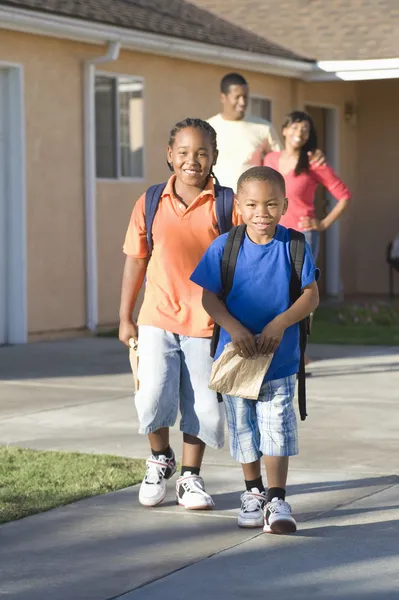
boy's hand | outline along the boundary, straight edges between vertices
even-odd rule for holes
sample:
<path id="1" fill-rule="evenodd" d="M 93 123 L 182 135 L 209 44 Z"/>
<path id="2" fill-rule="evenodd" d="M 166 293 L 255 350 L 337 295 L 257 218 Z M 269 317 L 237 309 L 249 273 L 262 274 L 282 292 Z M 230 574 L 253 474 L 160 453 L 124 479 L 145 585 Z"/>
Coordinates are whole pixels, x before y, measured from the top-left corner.
<path id="1" fill-rule="evenodd" d="M 119 328 L 119 340 L 127 346 L 129 347 L 129 340 L 132 338 L 137 341 L 138 337 L 138 332 L 137 325 L 132 321 L 121 321 Z"/>
<path id="2" fill-rule="evenodd" d="M 254 335 L 242 325 L 238 325 L 229 332 L 233 344 L 235 349 L 239 355 L 245 358 L 252 358 L 257 355 L 258 351 L 257 352 L 256 341 Z"/>
<path id="3" fill-rule="evenodd" d="M 257 343 L 258 353 L 265 355 L 270 354 L 275 352 L 280 343 L 286 328 L 282 322 L 282 320 L 277 317 L 266 326 L 263 330 L 258 339 Z"/>
<path id="4" fill-rule="evenodd" d="M 320 149 L 316 149 L 312 154 L 312 152 L 308 152 L 309 160 L 310 164 L 314 164 L 313 165 L 318 167 L 324 165 L 326 162 L 326 158 L 324 154 Z"/>

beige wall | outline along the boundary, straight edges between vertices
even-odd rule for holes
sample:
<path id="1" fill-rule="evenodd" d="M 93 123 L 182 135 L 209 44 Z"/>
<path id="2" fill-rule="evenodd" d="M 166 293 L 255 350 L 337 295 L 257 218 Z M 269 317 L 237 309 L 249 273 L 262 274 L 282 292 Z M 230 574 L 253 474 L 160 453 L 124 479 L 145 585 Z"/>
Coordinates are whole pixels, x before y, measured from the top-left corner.
<path id="1" fill-rule="evenodd" d="M 82 93 L 81 62 L 75 44 L 2 30 L 0 37 L 0 60 L 23 64 L 24 70 L 26 124 L 27 229 L 27 278 L 28 300 L 28 333 L 84 327 L 85 321 L 84 291 L 85 287 L 84 264 L 83 178 Z"/>
<path id="2" fill-rule="evenodd" d="M 86 315 L 84 220 L 83 91 L 83 64 L 86 59 L 104 52 L 106 48 L 41 37 L 3 31 L 0 37 L 0 60 L 24 64 L 26 121 L 28 265 L 28 325 L 30 334 L 84 328 Z M 219 111 L 219 83 L 222 76 L 231 69 L 180 60 L 123 51 L 118 61 L 104 65 L 101 69 L 121 74 L 143 76 L 145 83 L 145 165 L 146 177 L 145 182 L 97 181 L 99 325 L 115 324 L 117 320 L 123 257 L 121 249 L 129 217 L 135 201 L 149 185 L 166 179 L 169 175 L 165 165 L 165 149 L 171 127 L 186 116 L 208 117 Z M 273 122 L 279 130 L 285 113 L 310 101 L 337 105 L 342 110 L 345 101 L 355 98 L 355 86 L 348 84 L 305 84 L 281 77 L 264 75 L 243 71 L 253 93 L 271 98 L 273 102 Z M 356 132 L 340 119 L 340 173 L 355 191 L 356 176 Z M 353 214 L 351 210 L 343 226 L 343 250 L 351 256 L 352 248 L 350 236 Z M 349 289 L 352 280 L 349 271 L 345 273 L 345 286 Z"/>
<path id="3" fill-rule="evenodd" d="M 388 290 L 388 268 L 385 261 L 386 246 L 399 232 L 399 193 L 398 189 L 399 127 L 398 109 L 399 91 L 399 80 L 383 80 L 379 81 L 362 82 L 358 84 L 359 103 L 358 118 L 358 193 L 359 199 L 356 212 L 356 228 L 353 244 L 356 252 L 355 275 L 358 292 L 366 294 L 386 294 Z M 395 288 L 399 290 L 399 279 L 395 274 Z"/>

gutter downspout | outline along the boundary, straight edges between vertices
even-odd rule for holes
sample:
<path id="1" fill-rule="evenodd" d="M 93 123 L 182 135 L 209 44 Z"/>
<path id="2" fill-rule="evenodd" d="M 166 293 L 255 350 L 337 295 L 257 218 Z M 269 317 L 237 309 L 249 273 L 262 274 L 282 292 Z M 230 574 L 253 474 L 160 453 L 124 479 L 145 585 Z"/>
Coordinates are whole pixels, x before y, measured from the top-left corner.
<path id="1" fill-rule="evenodd" d="M 98 324 L 98 276 L 97 253 L 97 224 L 96 201 L 96 153 L 95 130 L 95 79 L 96 65 L 118 60 L 121 42 L 109 42 L 107 54 L 84 61 L 84 143 L 85 177 L 85 243 L 86 265 L 86 326 L 91 332 L 95 332 Z"/>

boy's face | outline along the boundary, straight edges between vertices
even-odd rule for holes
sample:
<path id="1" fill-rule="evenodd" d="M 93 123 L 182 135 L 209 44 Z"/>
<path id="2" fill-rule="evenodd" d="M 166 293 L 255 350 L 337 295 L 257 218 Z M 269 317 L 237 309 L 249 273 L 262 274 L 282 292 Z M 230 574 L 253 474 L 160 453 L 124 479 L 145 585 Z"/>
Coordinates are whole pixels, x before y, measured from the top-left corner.
<path id="1" fill-rule="evenodd" d="M 174 143 L 172 147 L 167 146 L 167 161 L 173 165 L 173 169 L 178 179 L 188 186 L 194 186 L 201 187 L 208 176 L 212 168 L 216 163 L 217 156 L 213 150 L 209 135 L 208 133 L 198 128 L 187 127 L 176 134 Z"/>
<path id="2" fill-rule="evenodd" d="M 249 236 L 254 242 L 259 244 L 266 243 L 274 236 L 276 229 L 282 215 L 286 212 L 288 205 L 288 201 L 281 188 L 277 183 L 269 181 L 262 181 L 253 179 L 243 183 L 238 191 L 236 200 L 238 213 L 242 216 L 243 221 L 247 226 L 247 231 Z"/>
<path id="3" fill-rule="evenodd" d="M 221 99 L 223 110 L 223 116 L 229 120 L 237 121 L 243 119 L 248 105 L 248 87 L 244 85 L 231 85 L 227 94 L 221 94 Z"/>

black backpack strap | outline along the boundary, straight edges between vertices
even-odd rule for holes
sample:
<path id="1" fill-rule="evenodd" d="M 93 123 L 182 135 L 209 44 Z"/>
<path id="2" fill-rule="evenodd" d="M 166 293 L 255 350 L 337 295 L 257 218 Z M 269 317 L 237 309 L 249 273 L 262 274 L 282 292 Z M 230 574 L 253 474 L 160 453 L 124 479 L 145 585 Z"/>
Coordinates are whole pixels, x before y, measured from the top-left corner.
<path id="1" fill-rule="evenodd" d="M 290 289 L 290 299 L 292 304 L 297 301 L 302 293 L 302 273 L 305 255 L 305 237 L 303 233 L 291 229 L 289 230 L 290 238 L 290 250 L 291 266 Z M 298 375 L 298 395 L 299 409 L 301 420 L 304 421 L 307 415 L 306 408 L 306 387 L 305 364 L 305 352 L 309 327 L 308 318 L 299 322 L 299 333 L 300 359 Z"/>
<path id="2" fill-rule="evenodd" d="M 234 192 L 231 188 L 225 187 L 215 184 L 216 215 L 220 234 L 228 233 L 231 229 L 233 224 L 232 219 L 234 200 Z"/>
<path id="3" fill-rule="evenodd" d="M 149 252 L 149 257 L 151 256 L 153 248 L 153 244 L 152 229 L 154 219 L 159 203 L 161 197 L 164 190 L 166 186 L 166 183 L 162 183 L 151 186 L 147 191 L 145 197 L 145 221 L 147 237 L 147 241 Z"/>
<path id="4" fill-rule="evenodd" d="M 221 266 L 221 273 L 222 291 L 220 297 L 224 303 L 232 288 L 237 260 L 240 249 L 245 236 L 246 226 L 241 224 L 240 226 L 236 226 L 231 229 L 227 238 L 222 257 Z M 215 355 L 219 339 L 220 331 L 220 327 L 216 322 L 215 324 L 211 344 L 211 356 L 214 357 Z"/>

